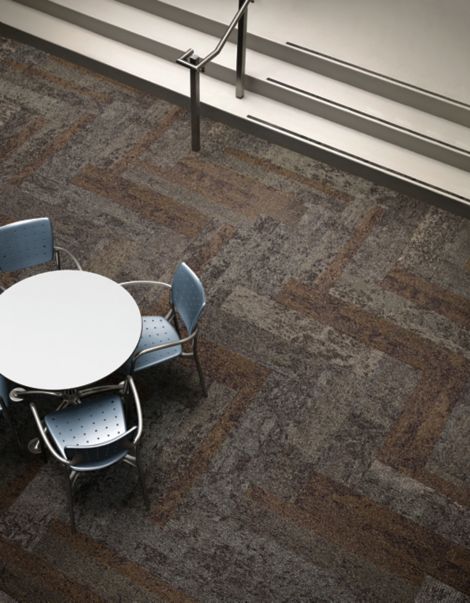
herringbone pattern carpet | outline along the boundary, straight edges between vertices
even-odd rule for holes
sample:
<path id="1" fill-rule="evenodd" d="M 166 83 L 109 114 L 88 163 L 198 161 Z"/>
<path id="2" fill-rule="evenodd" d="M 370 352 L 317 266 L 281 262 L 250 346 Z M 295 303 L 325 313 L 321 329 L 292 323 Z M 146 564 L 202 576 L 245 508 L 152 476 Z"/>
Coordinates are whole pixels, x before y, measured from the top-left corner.
<path id="1" fill-rule="evenodd" d="M 188 115 L 184 110 L 11 40 L 0 38 L 0 223 L 46 215 L 53 219 L 57 241 L 75 252 L 86 268 L 118 280 L 145 278 L 169 280 L 178 262 L 184 259 L 201 275 L 210 299 L 202 326 L 201 356 L 209 384 L 209 398 L 201 397 L 193 365 L 180 361 L 138 377 L 144 409 L 143 461 L 153 506 L 146 513 L 131 470 L 121 465 L 101 479 L 84 482 L 77 496 L 78 535 L 70 535 L 59 467 L 16 451 L 8 432 L 1 425 L 0 536 L 0 599 L 8 601 L 287 601 L 467 601 L 470 594 L 469 431 L 470 380 L 470 267 L 469 222 L 460 218 L 214 122 L 203 121 L 203 152 L 190 154 Z M 15 407 L 25 437 L 34 433 L 26 408 Z"/>

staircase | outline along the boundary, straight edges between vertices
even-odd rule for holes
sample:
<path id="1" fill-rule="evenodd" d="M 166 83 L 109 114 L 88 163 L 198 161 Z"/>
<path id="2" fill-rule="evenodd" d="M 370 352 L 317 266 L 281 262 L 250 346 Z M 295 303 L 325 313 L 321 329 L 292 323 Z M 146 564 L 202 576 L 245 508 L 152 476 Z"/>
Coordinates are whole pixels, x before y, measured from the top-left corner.
<path id="1" fill-rule="evenodd" d="M 445 90 L 430 90 L 421 83 L 412 84 L 393 75 L 385 75 L 368 66 L 363 67 L 308 47 L 308 34 L 302 33 L 300 24 L 293 30 L 286 19 L 302 18 L 302 14 L 283 16 L 287 34 L 278 33 L 283 14 L 274 22 L 273 11 L 289 2 L 256 0 L 248 9 L 248 26 L 245 99 L 235 98 L 236 31 L 222 51 L 207 67 L 201 81 L 201 100 L 205 114 L 224 120 L 240 128 L 424 199 L 465 215 L 470 215 L 470 105 L 466 97 L 454 98 Z M 191 46 L 201 58 L 213 50 L 238 7 L 236 1 L 209 0 L 202 2 L 183 0 L 164 1 L 156 0 L 0 0 L 0 18 L 6 35 L 26 34 L 112 69 L 121 76 L 126 75 L 135 83 L 153 87 L 176 102 L 189 103 L 189 72 L 175 62 Z M 313 3 L 305 0 L 305 17 Z"/>

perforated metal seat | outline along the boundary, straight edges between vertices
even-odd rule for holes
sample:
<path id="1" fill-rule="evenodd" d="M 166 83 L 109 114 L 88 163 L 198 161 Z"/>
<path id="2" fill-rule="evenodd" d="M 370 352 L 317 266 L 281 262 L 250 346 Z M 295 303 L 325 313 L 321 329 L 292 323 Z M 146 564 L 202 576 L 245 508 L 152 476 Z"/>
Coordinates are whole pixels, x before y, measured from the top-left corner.
<path id="1" fill-rule="evenodd" d="M 163 317 L 157 316 L 144 316 L 143 323 L 142 334 L 135 352 L 137 355 L 140 351 L 179 340 L 179 334 L 171 323 Z M 136 372 L 180 356 L 182 352 L 182 347 L 179 343 L 168 348 L 161 349 L 138 357 L 133 368 Z M 129 371 L 131 367 L 131 360 L 126 367 Z"/>
<path id="2" fill-rule="evenodd" d="M 208 395 L 197 351 L 198 322 L 206 304 L 206 298 L 203 286 L 199 278 L 183 261 L 175 272 L 171 285 L 160 281 L 131 281 L 120 283 L 124 286 L 143 285 L 154 285 L 166 287 L 170 290 L 170 308 L 166 316 L 144 316 L 142 335 L 135 352 L 133 356 L 125 366 L 125 370 L 129 374 L 157 365 L 179 356 L 192 356 L 195 361 L 204 395 Z M 185 326 L 187 337 L 181 337 L 178 320 Z M 185 344 L 190 348 L 185 352 Z"/>
<path id="3" fill-rule="evenodd" d="M 78 261 L 66 248 L 55 246 L 52 224 L 50 218 L 44 217 L 15 222 L 0 227 L 0 272 L 12 272 L 34 267 L 51 261 L 55 258 L 58 269 L 61 267 L 61 253 L 65 253 L 74 263 L 76 268 L 82 269 Z"/>
<path id="4" fill-rule="evenodd" d="M 111 442 L 127 433 L 122 399 L 119 395 L 111 393 L 94 396 L 92 399 L 84 400 L 79 406 L 73 406 L 53 412 L 44 417 L 44 422 L 49 432 L 49 436 L 63 456 L 71 459 L 70 449 L 84 447 L 98 447 L 100 457 L 92 460 L 88 460 L 77 466 L 71 465 L 71 469 L 79 471 L 91 471 L 103 469 L 123 459 L 127 453 L 126 448 L 111 455 L 105 446 Z"/>
<path id="5" fill-rule="evenodd" d="M 79 474 L 88 472 L 102 470 L 122 461 L 136 467 L 145 502 L 148 508 L 148 501 L 139 460 L 139 449 L 138 445 L 142 432 L 142 416 L 139 397 L 132 377 L 128 377 L 127 381 L 115 386 L 99 386 L 77 392 L 80 403 L 49 413 L 41 420 L 33 401 L 30 406 L 43 444 L 53 457 L 60 462 L 67 472 L 67 477 L 70 517 L 73 532 L 75 528 L 75 522 L 73 504 L 73 487 Z M 129 427 L 127 423 L 123 397 L 129 390 L 132 396 L 136 413 L 136 424 Z M 28 392 L 23 390 L 22 395 L 37 394 L 47 394 L 47 392 Z"/>

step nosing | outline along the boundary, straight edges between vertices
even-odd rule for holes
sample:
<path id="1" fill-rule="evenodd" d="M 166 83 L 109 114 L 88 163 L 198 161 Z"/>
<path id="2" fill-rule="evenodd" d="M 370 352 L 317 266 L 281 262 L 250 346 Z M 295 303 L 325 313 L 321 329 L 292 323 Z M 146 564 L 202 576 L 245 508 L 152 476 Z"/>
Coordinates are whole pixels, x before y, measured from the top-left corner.
<path id="1" fill-rule="evenodd" d="M 470 199 L 459 194 L 404 173 L 394 169 L 349 152 L 329 144 L 294 131 L 250 114 L 246 114 L 246 118 L 255 122 L 261 124 L 309 143 L 321 148 L 328 150 L 352 160 L 357 161 L 384 172 L 427 188 L 434 191 L 463 202 L 470 206 Z"/>
<path id="2" fill-rule="evenodd" d="M 421 178 L 416 178 L 400 170 L 400 166 L 401 156 L 397 156 L 397 170 L 392 167 L 387 167 L 387 163 L 394 165 L 395 158 L 392 158 L 390 162 L 386 161 L 384 165 L 365 158 L 361 156 L 361 150 L 358 155 L 355 148 L 351 148 L 352 152 L 340 149 L 342 145 L 329 144 L 303 134 L 300 134 L 293 129 L 288 128 L 252 115 L 255 111 L 256 102 L 252 110 L 243 111 L 244 115 L 235 110 L 234 112 L 216 104 L 213 108 L 214 110 L 236 120 L 241 124 L 245 121 L 257 123 L 265 126 L 266 131 L 271 128 L 273 135 L 276 131 L 282 140 L 284 133 L 285 144 L 290 144 L 286 141 L 291 140 L 291 145 L 296 146 L 295 140 L 306 142 L 305 150 L 308 154 L 312 152 L 307 150 L 309 145 L 312 149 L 317 148 L 319 152 L 323 151 L 330 156 L 333 162 L 335 155 L 338 159 L 342 159 L 352 165 L 355 163 L 362 166 L 372 174 L 378 174 L 382 173 L 384 177 L 390 177 L 397 182 L 407 183 L 415 190 L 427 190 L 430 194 L 440 196 L 449 200 L 453 200 L 459 203 L 459 207 L 465 207 L 470 209 L 470 199 L 466 194 L 466 175 L 468 175 L 468 170 L 464 169 L 460 169 L 462 176 L 457 174 L 458 180 L 456 188 L 457 192 L 453 192 L 454 187 L 451 180 L 453 176 L 452 172 L 443 172 L 444 181 L 442 186 L 430 183 L 427 178 L 425 170 L 427 164 L 422 164 L 418 171 L 424 169 Z M 159 83 L 155 80 L 149 79 L 147 75 L 133 75 L 133 71 L 128 71 L 128 75 L 136 81 L 141 81 L 155 87 L 160 90 L 164 90 L 177 95 L 180 103 L 187 95 L 179 89 L 174 89 L 172 84 L 168 85 L 169 82 Z M 96 57 L 89 57 L 92 63 L 107 65 L 107 61 Z M 126 72 L 111 63 L 109 64 L 111 71 L 120 72 L 126 75 Z M 149 53 L 149 58 L 169 61 L 157 54 Z M 78 50 L 69 50 L 77 56 L 82 55 L 86 58 L 87 54 Z M 446 163 L 434 157 L 436 165 L 439 163 L 444 167 Z M 261 99 L 270 100 L 269 95 L 259 95 Z M 67 46 L 59 42 L 57 48 L 62 47 L 66 50 Z M 285 109 L 296 109 L 285 104 Z M 273 79 L 272 86 L 274 87 L 277 80 Z M 463 186 L 459 185 L 460 179 L 463 179 Z M 210 79 L 220 80 L 220 78 L 211 78 Z M 63 23 L 70 23 L 67 19 Z M 299 89 L 301 93 L 307 92 Z M 46 42 L 48 38 L 43 36 Z M 464 151 L 466 157 L 468 152 Z M 377 142 L 382 142 L 379 138 Z M 27 4 L 27 0 L 23 3 Z M 108 42 L 112 42 L 111 38 Z M 214 103 L 210 103 L 209 107 Z M 440 181 L 437 177 L 436 181 Z M 447 167 L 452 167 L 447 164 Z M 204 102 L 201 104 L 208 104 Z"/>
<path id="3" fill-rule="evenodd" d="M 470 157 L 470 150 L 458 146 L 447 142 L 440 139 L 387 120 L 337 101 L 333 100 L 281 81 L 267 76 L 266 80 L 282 87 L 312 98 L 330 106 L 346 111 L 365 118 L 370 121 L 380 124 L 411 135 L 422 140 L 436 144 L 466 156 Z"/>
<path id="4" fill-rule="evenodd" d="M 290 41 L 283 42 L 261 38 L 280 47 L 286 46 L 303 52 L 342 67 L 350 69 L 363 74 L 423 95 L 435 100 L 451 104 L 470 113 L 470 104 L 410 83 L 338 58 Z M 121 24 L 110 23 L 100 16 L 96 16 L 80 10 L 79 6 L 73 8 L 48 0 L 43 0 L 42 7 L 38 5 L 32 0 L 14 0 L 19 3 L 55 16 L 54 11 L 76 15 L 82 18 L 91 20 L 92 22 L 117 29 L 144 40 L 174 48 L 167 42 L 162 42 L 146 33 L 140 33 L 126 28 Z M 156 12 L 149 13 L 177 25 L 188 27 L 187 25 L 161 16 Z M 266 57 L 271 57 L 270 53 L 262 52 Z M 204 34 L 217 38 L 216 34 Z M 125 5 L 130 5 L 125 2 L 118 1 Z M 52 8 L 43 10 L 48 5 Z M 183 11 L 189 14 L 194 14 L 189 11 Z M 470 151 L 461 150 L 470 153 Z"/>
<path id="5" fill-rule="evenodd" d="M 453 104 L 459 107 L 470 111 L 470 104 L 464 102 L 433 91 L 387 75 L 361 66 L 306 47 L 286 40 L 285 45 L 310 54 L 333 63 L 356 71 L 398 85 L 402 87 L 428 96 L 433 98 Z"/>
<path id="6" fill-rule="evenodd" d="M 35 4 L 35 0 L 14 0 L 20 4 L 76 26 L 84 28 L 84 23 L 103 27 L 108 31 L 113 30 L 117 32 L 123 32 L 130 36 L 157 44 L 170 47 L 168 43 L 164 41 L 163 42 L 145 32 L 139 32 L 125 27 L 123 23 L 115 23 L 106 19 L 104 16 L 90 13 L 84 10 L 80 10 L 80 6 L 72 8 L 68 6 L 48 0 L 43 0 L 40 6 Z M 106 35 L 93 29 L 89 30 L 100 35 Z M 77 23 L 77 17 L 80 22 Z"/>

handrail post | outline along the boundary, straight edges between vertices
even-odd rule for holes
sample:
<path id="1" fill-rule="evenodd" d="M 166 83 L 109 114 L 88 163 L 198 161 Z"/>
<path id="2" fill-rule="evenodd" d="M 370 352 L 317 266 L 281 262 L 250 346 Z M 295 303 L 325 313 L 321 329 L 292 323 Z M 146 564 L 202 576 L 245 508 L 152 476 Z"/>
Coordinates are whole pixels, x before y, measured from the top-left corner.
<path id="1" fill-rule="evenodd" d="M 190 69 L 190 87 L 191 109 L 191 140 L 192 150 L 196 152 L 200 151 L 200 69 Z M 189 62 L 193 65 L 197 66 L 200 61 L 200 57 L 193 53 L 189 58 Z"/>
<path id="2" fill-rule="evenodd" d="M 247 12 L 249 4 L 256 0 L 239 0 L 239 8 L 225 33 L 220 40 L 215 49 L 202 59 L 195 54 L 194 50 L 190 48 L 181 56 L 177 59 L 177 63 L 189 68 L 190 70 L 190 92 L 191 114 L 191 128 L 192 150 L 197 152 L 200 151 L 200 72 L 204 70 L 206 65 L 221 52 L 224 46 L 235 27 L 238 23 L 237 52 L 236 79 L 236 98 L 244 98 L 245 76 L 246 39 L 247 27 Z"/>
<path id="3" fill-rule="evenodd" d="M 236 77 L 236 98 L 244 98 L 245 78 L 246 46 L 247 22 L 247 10 L 245 10 L 238 23 L 237 42 Z M 240 10 L 245 0 L 239 0 L 239 8 Z"/>

